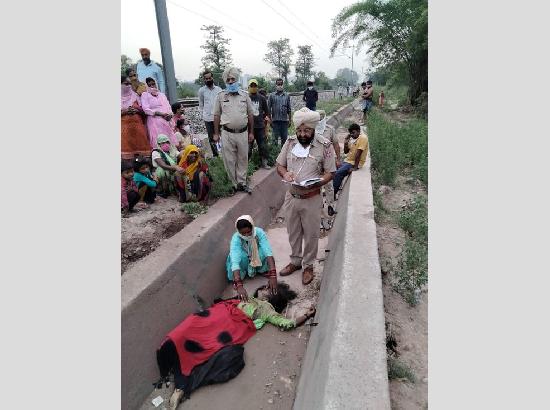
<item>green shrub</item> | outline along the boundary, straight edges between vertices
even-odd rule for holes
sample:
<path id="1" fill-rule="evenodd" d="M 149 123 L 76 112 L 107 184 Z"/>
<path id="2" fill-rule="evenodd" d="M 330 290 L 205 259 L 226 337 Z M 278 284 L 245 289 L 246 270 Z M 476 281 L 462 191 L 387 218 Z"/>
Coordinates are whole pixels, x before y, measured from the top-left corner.
<path id="1" fill-rule="evenodd" d="M 411 368 L 397 359 L 390 357 L 387 361 L 388 373 L 388 377 L 390 380 L 395 379 L 406 379 L 412 383 L 416 383 L 416 377 L 414 373 Z"/>
<path id="2" fill-rule="evenodd" d="M 209 172 L 213 180 L 210 195 L 213 198 L 217 198 L 231 196 L 233 193 L 232 185 L 226 172 L 221 155 L 207 160 L 209 168 Z"/>
<path id="3" fill-rule="evenodd" d="M 186 203 L 182 204 L 181 209 L 183 211 L 193 218 L 195 218 L 201 214 L 207 213 L 208 207 L 199 203 L 188 202 L 190 203 Z"/>
<path id="4" fill-rule="evenodd" d="M 423 195 L 418 195 L 411 204 L 410 204 L 399 214 L 398 221 L 399 226 L 406 232 L 411 239 L 418 241 L 426 245 L 428 241 L 428 217 L 427 198 Z"/>

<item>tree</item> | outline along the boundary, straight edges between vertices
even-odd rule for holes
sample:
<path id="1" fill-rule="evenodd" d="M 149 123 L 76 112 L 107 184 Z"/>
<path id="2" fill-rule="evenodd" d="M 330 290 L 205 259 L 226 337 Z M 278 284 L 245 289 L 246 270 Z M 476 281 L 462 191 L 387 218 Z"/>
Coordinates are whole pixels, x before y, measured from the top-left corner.
<path id="1" fill-rule="evenodd" d="M 410 102 L 415 105 L 422 92 L 427 93 L 428 89 L 428 4 L 427 0 L 364 0 L 344 8 L 335 18 L 332 25 L 333 35 L 336 39 L 331 48 L 332 56 L 339 46 L 347 46 L 350 40 L 358 40 L 358 48 L 368 43 L 369 47 L 368 53 L 376 66 L 384 66 L 394 71 L 400 65 L 404 65 L 407 72 Z"/>
<path id="2" fill-rule="evenodd" d="M 265 55 L 264 60 L 265 61 L 273 65 L 274 69 L 277 73 L 279 78 L 283 78 L 286 84 L 288 81 L 288 76 L 290 73 L 290 68 L 292 64 L 291 59 L 294 53 L 290 45 L 288 38 L 281 39 L 268 42 L 268 51 Z"/>
<path id="3" fill-rule="evenodd" d="M 207 32 L 206 41 L 201 47 L 207 53 L 201 60 L 203 67 L 203 71 L 208 68 L 212 71 L 215 84 L 223 86 L 222 74 L 226 67 L 230 66 L 232 63 L 232 58 L 228 47 L 230 40 L 224 37 L 223 28 L 222 26 L 212 25 L 203 25 L 200 30 Z M 200 83 L 202 83 L 202 73 L 199 75 Z"/>
<path id="4" fill-rule="evenodd" d="M 316 86 L 318 90 L 328 90 L 332 89 L 332 81 L 328 78 L 324 72 L 320 71 L 316 73 L 314 73 L 314 79 Z"/>
<path id="5" fill-rule="evenodd" d="M 336 77 L 336 81 L 338 85 L 345 85 L 349 84 L 356 85 L 359 79 L 359 76 L 357 72 L 348 68 L 342 68 L 337 70 Z"/>
<path id="6" fill-rule="evenodd" d="M 129 68 L 134 66 L 132 59 L 123 54 L 121 56 L 121 75 L 126 75 L 126 70 Z"/>
<path id="7" fill-rule="evenodd" d="M 298 52 L 296 61 L 295 65 L 295 69 L 298 82 L 304 82 L 308 80 L 313 74 L 314 60 L 314 56 L 311 50 L 311 45 L 306 45 L 302 46 L 298 46 Z"/>

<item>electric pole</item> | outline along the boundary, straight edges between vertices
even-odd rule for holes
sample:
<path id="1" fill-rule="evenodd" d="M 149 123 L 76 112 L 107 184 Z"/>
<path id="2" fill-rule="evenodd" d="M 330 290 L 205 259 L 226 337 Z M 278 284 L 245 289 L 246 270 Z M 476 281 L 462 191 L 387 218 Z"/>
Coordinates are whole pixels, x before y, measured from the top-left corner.
<path id="1" fill-rule="evenodd" d="M 174 103 L 177 98 L 176 82 L 175 75 L 174 64 L 172 54 L 171 42 L 168 17 L 167 15 L 166 2 L 165 0 L 154 0 L 158 31 L 161 48 L 162 61 L 163 61 L 164 74 L 166 85 L 167 97 L 170 103 Z"/>

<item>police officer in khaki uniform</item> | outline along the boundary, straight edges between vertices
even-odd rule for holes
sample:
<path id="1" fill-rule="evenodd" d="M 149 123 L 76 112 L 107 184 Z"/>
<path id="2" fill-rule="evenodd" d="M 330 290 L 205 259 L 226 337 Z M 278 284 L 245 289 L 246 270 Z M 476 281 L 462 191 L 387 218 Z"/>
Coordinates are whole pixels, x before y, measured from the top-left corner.
<path id="1" fill-rule="evenodd" d="M 327 123 L 326 112 L 323 110 L 316 110 L 320 115 L 320 120 L 316 128 L 316 134 L 321 135 L 328 140 L 333 146 L 335 153 L 335 164 L 337 170 L 340 167 L 341 163 L 341 151 L 334 127 L 328 124 Z M 323 188 L 325 191 L 325 198 L 327 205 L 326 213 L 330 219 L 335 214 L 334 207 L 334 195 L 333 184 L 326 184 Z M 323 208 L 323 216 L 325 212 L 325 208 Z"/>
<path id="2" fill-rule="evenodd" d="M 234 191 L 243 191 L 250 194 L 251 190 L 246 183 L 248 163 L 248 155 L 249 143 L 254 140 L 253 127 L 253 108 L 250 98 L 247 93 L 239 89 L 239 71 L 234 67 L 228 67 L 221 76 L 228 87 L 217 95 L 214 105 L 214 132 L 213 139 L 216 143 L 220 138 L 220 125 L 221 131 L 222 157 L 226 171 L 233 186 Z"/>
<path id="3" fill-rule="evenodd" d="M 334 148 L 328 140 L 314 132 L 320 117 L 318 113 L 304 107 L 294 113 L 293 120 L 296 127 L 296 135 L 290 136 L 283 146 L 277 160 L 277 172 L 290 186 L 285 198 L 284 206 L 286 210 L 287 230 L 292 251 L 290 263 L 280 272 L 280 276 L 287 276 L 303 267 L 302 283 L 307 286 L 314 278 L 313 264 L 317 256 L 321 216 L 322 199 L 320 194 L 322 186 L 330 182 L 336 169 Z M 297 185 L 313 178 L 321 178 L 321 180 L 308 187 Z"/>

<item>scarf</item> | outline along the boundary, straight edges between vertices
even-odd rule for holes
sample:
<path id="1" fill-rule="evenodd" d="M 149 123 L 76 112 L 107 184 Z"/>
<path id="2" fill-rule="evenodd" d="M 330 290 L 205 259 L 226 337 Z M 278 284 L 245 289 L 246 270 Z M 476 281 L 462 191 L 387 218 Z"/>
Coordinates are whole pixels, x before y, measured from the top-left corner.
<path id="1" fill-rule="evenodd" d="M 121 109 L 126 109 L 130 107 L 134 104 L 135 101 L 139 101 L 139 97 L 138 97 L 137 93 L 134 92 L 131 87 L 122 87 L 121 92 Z"/>
<path id="2" fill-rule="evenodd" d="M 171 142 L 167 136 L 163 134 L 159 134 L 157 138 L 157 146 L 156 151 L 160 153 L 162 158 L 167 165 L 172 166 L 176 165 L 177 158 L 178 152 L 174 145 Z M 170 143 L 170 149 L 168 153 L 164 152 L 160 146 L 165 143 Z"/>
<path id="3" fill-rule="evenodd" d="M 148 92 L 152 95 L 156 97 L 157 96 L 159 95 L 159 90 L 157 88 L 147 87 L 147 92 Z"/>
<path id="4" fill-rule="evenodd" d="M 256 238 L 256 229 L 252 217 L 249 215 L 242 215 L 237 219 L 235 223 L 235 228 L 239 220 L 247 220 L 252 226 L 252 235 L 247 237 L 242 235 L 237 231 L 238 236 L 247 243 L 248 247 L 247 251 L 249 256 L 250 262 L 250 267 L 261 267 L 262 265 L 259 255 L 258 244 Z"/>
<path id="5" fill-rule="evenodd" d="M 190 144 L 184 150 L 178 165 L 184 169 L 186 174 L 189 179 L 193 179 L 196 171 L 200 165 L 200 161 L 199 150 L 197 146 Z M 188 164 L 187 159 L 190 153 L 195 152 L 199 155 L 197 159 L 194 163 Z"/>

